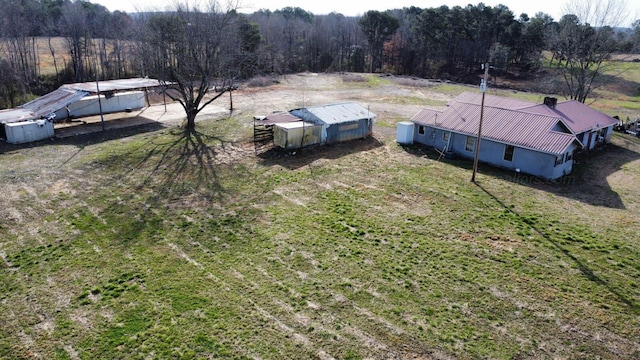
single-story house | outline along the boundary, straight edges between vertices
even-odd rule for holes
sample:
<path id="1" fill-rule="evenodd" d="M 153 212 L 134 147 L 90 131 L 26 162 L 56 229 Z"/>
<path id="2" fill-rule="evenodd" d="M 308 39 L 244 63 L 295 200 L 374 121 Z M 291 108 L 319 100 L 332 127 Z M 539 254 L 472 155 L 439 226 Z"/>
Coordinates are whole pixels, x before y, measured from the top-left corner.
<path id="1" fill-rule="evenodd" d="M 597 146 L 609 141 L 613 133 L 614 127 L 618 124 L 618 120 L 594 109 L 576 100 L 570 100 L 558 102 L 556 98 L 546 96 L 542 104 L 490 95 L 485 95 L 485 106 L 490 106 L 503 108 L 509 110 L 550 116 L 560 118 L 583 146 L 583 150 L 589 150 L 593 149 Z M 454 99 L 454 101 L 472 104 L 481 104 L 481 93 L 477 93 L 465 92 Z"/>
<path id="2" fill-rule="evenodd" d="M 482 131 L 482 140 L 478 157 L 479 161 L 500 167 L 532 175 L 549 180 L 555 180 L 571 172 L 574 152 L 583 149 L 591 149 L 598 144 L 609 140 L 617 120 L 596 111 L 581 103 L 574 101 L 558 103 L 553 98 L 545 98 L 545 104 L 541 105 L 525 101 L 508 99 L 490 95 L 485 95 Z M 445 153 L 452 153 L 465 158 L 474 158 L 480 118 L 482 94 L 464 93 L 451 101 L 443 112 L 425 109 L 416 114 L 410 121 L 414 124 L 413 141 L 433 147 Z"/>
<path id="3" fill-rule="evenodd" d="M 308 123 L 317 124 L 322 126 L 321 139 L 320 144 L 327 144 L 367 137 L 372 134 L 373 126 L 373 121 L 376 115 L 357 103 L 348 102 L 296 109 L 290 111 L 290 113 Z"/>

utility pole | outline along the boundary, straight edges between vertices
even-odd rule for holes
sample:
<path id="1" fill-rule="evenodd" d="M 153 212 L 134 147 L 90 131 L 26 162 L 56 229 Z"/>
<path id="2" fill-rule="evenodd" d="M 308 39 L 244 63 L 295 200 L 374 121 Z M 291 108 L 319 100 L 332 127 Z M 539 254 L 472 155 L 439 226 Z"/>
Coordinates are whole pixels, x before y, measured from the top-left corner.
<path id="1" fill-rule="evenodd" d="M 103 112 L 101 99 L 100 96 L 100 90 L 98 77 L 97 58 L 94 63 L 95 73 L 95 77 L 97 94 L 101 121 L 102 131 L 105 131 L 105 124 Z"/>
<path id="2" fill-rule="evenodd" d="M 486 89 L 488 78 L 489 62 L 483 64 L 484 70 L 484 79 L 482 80 L 480 88 L 482 93 L 481 108 L 479 125 L 478 132 L 477 140 L 475 146 L 475 150 L 473 168 L 472 176 L 471 181 L 475 183 L 476 182 L 475 178 L 476 176 L 479 156 L 481 136 L 482 132 L 482 126 L 484 111 L 484 106 Z"/>

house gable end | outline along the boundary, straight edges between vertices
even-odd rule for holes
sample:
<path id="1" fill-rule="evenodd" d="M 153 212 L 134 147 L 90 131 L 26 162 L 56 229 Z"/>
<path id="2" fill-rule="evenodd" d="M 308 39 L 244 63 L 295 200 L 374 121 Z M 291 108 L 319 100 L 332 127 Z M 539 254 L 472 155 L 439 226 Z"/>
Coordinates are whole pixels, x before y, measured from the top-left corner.
<path id="1" fill-rule="evenodd" d="M 555 126 L 551 129 L 554 131 L 555 131 L 568 134 L 573 134 L 573 133 L 567 125 L 561 120 L 563 119 L 559 119 Z"/>

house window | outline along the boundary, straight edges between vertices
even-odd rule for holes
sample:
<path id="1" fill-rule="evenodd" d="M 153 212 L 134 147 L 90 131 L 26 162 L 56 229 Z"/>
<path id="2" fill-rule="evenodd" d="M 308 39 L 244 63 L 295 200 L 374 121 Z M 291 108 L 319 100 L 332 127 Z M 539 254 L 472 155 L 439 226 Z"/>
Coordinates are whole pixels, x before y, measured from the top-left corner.
<path id="1" fill-rule="evenodd" d="M 418 133 L 422 135 L 426 134 L 425 133 L 425 127 L 422 125 L 420 125 L 418 129 Z"/>
<path id="2" fill-rule="evenodd" d="M 563 162 L 564 158 L 564 154 L 561 155 L 557 156 L 556 157 L 555 166 L 561 165 Z"/>
<path id="3" fill-rule="evenodd" d="M 474 151 L 475 139 L 474 137 L 468 136 L 466 137 L 466 141 L 465 150 L 467 151 L 472 152 Z"/>
<path id="4" fill-rule="evenodd" d="M 571 161 L 573 158 L 573 152 L 570 152 L 566 154 L 566 162 Z"/>
<path id="5" fill-rule="evenodd" d="M 449 140 L 450 132 L 443 132 L 442 139 L 443 142 L 448 142 Z"/>
<path id="6" fill-rule="evenodd" d="M 504 160 L 507 161 L 511 162 L 513 160 L 514 150 L 514 146 L 510 145 L 506 145 L 505 148 L 504 156 Z"/>

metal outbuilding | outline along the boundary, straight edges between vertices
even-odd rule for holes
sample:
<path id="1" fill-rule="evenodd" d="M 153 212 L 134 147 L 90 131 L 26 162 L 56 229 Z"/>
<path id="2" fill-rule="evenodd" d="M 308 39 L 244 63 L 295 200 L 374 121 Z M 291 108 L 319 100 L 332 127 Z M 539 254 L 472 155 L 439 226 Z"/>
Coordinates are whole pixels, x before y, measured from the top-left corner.
<path id="1" fill-rule="evenodd" d="M 104 109 L 94 112 L 94 115 L 109 112 L 115 112 L 126 111 L 134 106 L 139 109 L 140 101 L 120 101 L 120 97 L 116 97 L 117 93 L 123 91 L 142 90 L 163 86 L 160 80 L 145 78 L 126 79 L 67 84 L 50 93 L 12 109 L 0 110 L 0 136 L 4 134 L 8 138 L 10 133 L 19 140 L 22 138 L 18 135 L 20 127 L 33 134 L 44 134 L 42 129 L 52 127 L 52 123 L 48 125 L 41 125 L 41 120 L 51 121 L 55 117 L 53 114 L 92 94 L 101 100 L 114 99 L 115 106 L 108 106 Z M 52 136 L 40 137 L 25 136 L 26 142 L 35 141 Z M 12 128 L 7 126 L 13 123 L 23 123 L 19 127 Z M 144 93 L 139 91 L 133 95 L 137 98 Z"/>
<path id="2" fill-rule="evenodd" d="M 373 124 L 376 115 L 357 103 L 348 102 L 296 109 L 290 111 L 291 114 L 307 122 L 321 125 L 322 129 L 321 144 L 327 144 L 368 137 L 372 134 Z"/>
<path id="3" fill-rule="evenodd" d="M 147 105 L 145 91 L 127 91 L 113 94 L 88 95 L 55 112 L 56 119 L 75 118 L 82 117 L 126 111 L 127 112 L 143 108 Z"/>

